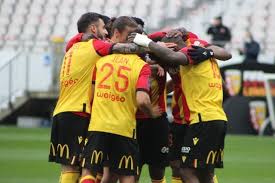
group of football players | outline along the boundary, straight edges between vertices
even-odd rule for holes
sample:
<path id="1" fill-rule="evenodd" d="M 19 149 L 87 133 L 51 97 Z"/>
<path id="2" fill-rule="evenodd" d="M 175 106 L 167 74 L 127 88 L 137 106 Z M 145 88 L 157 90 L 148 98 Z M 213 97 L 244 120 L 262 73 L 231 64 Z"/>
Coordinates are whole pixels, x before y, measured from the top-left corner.
<path id="1" fill-rule="evenodd" d="M 61 164 L 61 170 L 60 183 L 113 183 L 117 182 L 126 183 L 143 182 L 139 177 L 144 164 L 148 165 L 151 181 L 155 183 L 166 183 L 165 170 L 169 165 L 172 169 L 172 183 L 204 183 L 217 182 L 214 169 L 223 167 L 223 153 L 227 119 L 222 107 L 223 91 L 223 86 L 217 60 L 229 60 L 232 56 L 225 49 L 208 43 L 200 38 L 194 33 L 182 27 L 165 32 L 160 31 L 148 35 L 144 30 L 144 21 L 136 17 L 122 16 L 113 19 L 97 13 L 89 12 L 82 15 L 77 22 L 78 33 L 66 44 L 66 51 L 60 71 L 60 94 L 53 115 L 49 161 Z M 171 108 L 174 122 L 169 122 L 167 116 L 167 104 L 166 99 L 168 93 L 172 93 L 172 101 Z M 167 82 L 167 74 L 172 78 Z"/>

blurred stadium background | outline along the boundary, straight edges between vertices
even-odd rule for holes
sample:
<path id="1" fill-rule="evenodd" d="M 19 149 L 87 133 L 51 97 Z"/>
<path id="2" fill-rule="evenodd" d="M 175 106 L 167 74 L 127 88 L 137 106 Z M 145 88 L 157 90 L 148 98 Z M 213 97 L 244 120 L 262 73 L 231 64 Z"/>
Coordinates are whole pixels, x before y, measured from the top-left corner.
<path id="1" fill-rule="evenodd" d="M 26 183 L 39 182 L 57 182 L 59 167 L 47 163 L 50 118 L 58 93 L 58 77 L 59 68 L 64 52 L 64 46 L 69 39 L 77 33 L 76 23 L 81 14 L 90 11 L 101 13 L 110 16 L 128 15 L 142 18 L 145 22 L 146 31 L 150 33 L 154 31 L 171 29 L 183 26 L 207 40 L 211 40 L 206 31 L 214 17 L 222 15 L 224 24 L 231 29 L 232 37 L 231 41 L 225 47 L 233 53 L 233 59 L 220 65 L 228 91 L 225 96 L 224 108 L 229 118 L 229 135 L 226 141 L 225 169 L 217 172 L 220 182 L 230 183 L 253 182 L 271 183 L 275 182 L 275 145 L 274 140 L 275 118 L 274 104 L 275 90 L 275 37 L 274 33 L 275 25 L 275 0 L 149 0 L 0 0 L 0 76 L 1 80 L 0 89 L 0 183 L 22 182 Z M 243 64 L 244 57 L 238 51 L 244 44 L 245 34 L 248 29 L 262 48 L 257 63 Z M 149 182 L 148 171 L 144 171 L 142 182 Z M 265 135 L 269 137 L 259 137 L 255 135 Z M 167 169 L 167 178 L 171 170 Z"/>

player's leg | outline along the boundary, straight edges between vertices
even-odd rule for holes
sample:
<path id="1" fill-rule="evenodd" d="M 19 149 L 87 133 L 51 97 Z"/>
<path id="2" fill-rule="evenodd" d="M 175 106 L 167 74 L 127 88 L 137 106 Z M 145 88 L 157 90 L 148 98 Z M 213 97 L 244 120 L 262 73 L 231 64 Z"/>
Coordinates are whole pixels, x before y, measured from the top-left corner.
<path id="1" fill-rule="evenodd" d="M 214 176 L 214 169 L 210 169 L 204 168 L 205 169 L 201 169 L 199 173 L 200 182 L 209 183 L 214 183 L 214 178 L 213 180 Z"/>
<path id="2" fill-rule="evenodd" d="M 49 161 L 61 164 L 61 173 L 59 181 L 62 183 L 74 183 L 79 180 L 80 172 L 79 174 L 80 166 L 80 161 L 79 161 L 83 146 L 85 142 L 86 134 L 89 122 L 89 118 L 82 117 L 69 112 L 66 112 L 55 115 L 53 119 L 51 134 L 51 143 L 50 150 Z"/>
<path id="3" fill-rule="evenodd" d="M 111 152 L 109 156 L 110 168 L 111 173 L 117 175 L 117 178 L 118 176 L 120 182 L 127 183 L 135 183 L 136 181 L 136 177 L 139 173 L 138 158 L 138 147 L 137 140 L 134 139 L 113 134 L 111 134 L 112 138 L 112 147 Z"/>
<path id="4" fill-rule="evenodd" d="M 122 183 L 135 183 L 135 176 L 119 176 L 119 182 Z"/>
<path id="5" fill-rule="evenodd" d="M 181 160 L 180 162 L 181 156 L 181 148 L 183 144 L 187 126 L 186 124 L 179 124 L 175 122 L 174 122 L 169 125 L 169 156 L 170 166 L 172 170 L 172 174 L 171 183 L 182 183 L 180 172 L 180 168 Z"/>
<path id="6" fill-rule="evenodd" d="M 103 170 L 103 175 L 101 180 L 102 181 L 97 183 L 116 183 L 118 180 L 118 176 L 112 173 L 111 172 L 109 167 L 105 166 Z"/>
<path id="7" fill-rule="evenodd" d="M 152 182 L 155 183 L 165 183 L 166 181 L 165 176 L 164 178 L 165 172 L 165 167 L 155 167 L 151 165 L 149 165 L 149 172 L 151 179 Z"/>
<path id="8" fill-rule="evenodd" d="M 88 141 L 83 151 L 82 168 L 83 166 L 82 172 L 81 179 L 80 183 L 96 183 L 96 177 L 93 176 L 91 172 L 103 172 L 103 167 L 105 162 L 108 161 L 109 148 L 110 144 L 110 139 L 108 134 L 107 133 L 95 132 L 89 132 L 88 139 Z"/>
<path id="9" fill-rule="evenodd" d="M 193 168 L 181 168 L 180 171 L 181 178 L 184 183 L 200 183 L 198 172 L 198 170 Z"/>
<path id="10" fill-rule="evenodd" d="M 187 130 L 184 142 L 184 146 L 182 148 L 182 153 L 181 176 L 186 179 L 190 181 L 190 177 L 195 176 L 201 180 L 201 182 L 213 182 L 214 172 L 214 168 L 223 168 L 223 153 L 224 139 L 226 131 L 226 123 L 223 121 L 211 121 L 207 122 L 202 122 L 190 125 Z M 189 169 L 193 169 L 193 173 L 189 170 Z"/>
<path id="11" fill-rule="evenodd" d="M 170 166 L 172 170 L 172 174 L 171 183 L 182 183 L 180 173 L 180 161 L 178 160 L 174 160 L 176 161 L 170 161 Z"/>
<path id="12" fill-rule="evenodd" d="M 148 126 L 150 122 L 148 119 L 137 119 L 137 125 L 136 129 L 137 135 L 136 133 L 137 139 L 139 152 L 138 154 L 138 158 L 139 174 L 137 174 L 136 178 L 136 182 L 138 182 L 142 171 L 143 165 L 147 163 L 149 157 L 148 156 L 149 151 L 148 144 L 150 144 L 153 142 L 146 143 L 146 141 L 151 141 L 150 136 L 151 131 L 149 130 Z"/>
<path id="13" fill-rule="evenodd" d="M 160 117 L 155 119 L 151 119 L 149 129 L 150 127 L 150 138 L 153 141 L 149 144 L 148 142 L 148 151 L 149 149 L 148 158 L 149 172 L 152 182 L 157 183 L 162 183 L 166 182 L 165 175 L 165 167 L 169 165 L 168 156 L 169 149 L 168 145 L 169 123 L 165 113 Z"/>
<path id="14" fill-rule="evenodd" d="M 92 175 L 90 170 L 85 168 L 82 168 L 81 178 L 79 182 L 80 183 L 96 183 L 96 179 L 95 176 Z"/>

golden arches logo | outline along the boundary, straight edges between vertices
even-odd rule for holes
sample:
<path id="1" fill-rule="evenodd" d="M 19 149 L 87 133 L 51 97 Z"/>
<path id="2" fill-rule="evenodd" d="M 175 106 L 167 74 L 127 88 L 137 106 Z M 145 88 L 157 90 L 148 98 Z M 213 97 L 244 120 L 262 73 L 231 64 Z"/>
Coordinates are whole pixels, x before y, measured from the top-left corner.
<path id="1" fill-rule="evenodd" d="M 59 156 L 62 157 L 63 157 L 63 155 L 66 149 L 66 159 L 69 159 L 69 148 L 67 144 L 64 145 L 58 144 L 57 148 L 57 152 L 59 152 Z"/>
<path id="2" fill-rule="evenodd" d="M 131 170 L 134 170 L 134 164 L 132 156 L 127 156 L 126 158 L 125 154 L 121 159 L 119 164 L 119 168 L 120 170 L 124 161 L 125 164 L 124 165 L 125 169 L 127 169 L 129 165 L 129 161 L 130 162 L 130 166 Z"/>
<path id="3" fill-rule="evenodd" d="M 211 164 L 214 164 L 217 153 L 217 151 L 210 151 L 208 154 L 206 162 L 206 164 L 209 164 L 210 159 L 211 160 Z"/>
<path id="4" fill-rule="evenodd" d="M 55 148 L 53 144 L 54 143 L 50 143 L 50 151 L 54 157 L 56 155 Z"/>
<path id="5" fill-rule="evenodd" d="M 98 164 L 100 158 L 100 164 L 102 162 L 103 158 L 103 153 L 104 152 L 100 151 L 99 152 L 95 150 L 92 152 L 91 163 L 92 165 L 94 161 L 96 165 L 97 164 Z"/>

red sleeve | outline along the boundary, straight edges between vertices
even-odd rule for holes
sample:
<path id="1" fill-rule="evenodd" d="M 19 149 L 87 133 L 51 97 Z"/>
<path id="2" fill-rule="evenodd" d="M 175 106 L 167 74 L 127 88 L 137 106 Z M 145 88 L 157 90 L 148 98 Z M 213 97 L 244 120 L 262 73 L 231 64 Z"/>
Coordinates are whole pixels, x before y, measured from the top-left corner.
<path id="1" fill-rule="evenodd" d="M 96 66 L 93 70 L 92 75 L 92 84 L 95 84 L 96 78 L 96 73 L 97 71 Z"/>
<path id="2" fill-rule="evenodd" d="M 199 38 L 196 34 L 192 32 L 188 32 L 188 39 L 199 39 Z"/>
<path id="3" fill-rule="evenodd" d="M 198 46 L 206 47 L 210 45 L 207 41 L 199 39 L 190 39 L 190 43 L 193 45 Z"/>
<path id="4" fill-rule="evenodd" d="M 167 33 L 165 32 L 155 32 L 153 33 L 148 35 L 148 37 L 154 41 L 159 41 L 164 37 L 165 37 Z"/>
<path id="5" fill-rule="evenodd" d="M 150 89 L 150 83 L 149 79 L 151 74 L 151 69 L 149 65 L 150 64 L 145 64 L 147 65 L 144 65 L 140 72 L 138 80 L 136 86 L 136 90 L 139 91 L 144 91 L 148 93 L 149 93 Z"/>
<path id="6" fill-rule="evenodd" d="M 112 53 L 112 50 L 113 44 L 109 43 L 109 42 L 96 39 L 94 39 L 93 42 L 94 49 L 96 50 L 97 54 L 101 56 L 105 56 L 108 55 Z"/>
<path id="7" fill-rule="evenodd" d="M 74 44 L 81 41 L 83 34 L 84 33 L 78 33 L 78 34 L 74 36 L 74 37 L 70 39 L 66 46 L 66 53 L 73 45 Z"/>
<path id="8" fill-rule="evenodd" d="M 189 48 L 191 48 L 191 46 L 187 46 L 189 47 L 185 47 L 180 50 L 180 52 L 184 53 L 188 59 L 189 63 L 191 64 L 195 63 L 193 61 L 187 53 Z"/>

